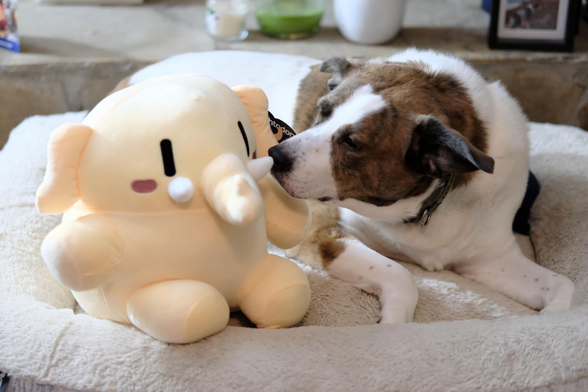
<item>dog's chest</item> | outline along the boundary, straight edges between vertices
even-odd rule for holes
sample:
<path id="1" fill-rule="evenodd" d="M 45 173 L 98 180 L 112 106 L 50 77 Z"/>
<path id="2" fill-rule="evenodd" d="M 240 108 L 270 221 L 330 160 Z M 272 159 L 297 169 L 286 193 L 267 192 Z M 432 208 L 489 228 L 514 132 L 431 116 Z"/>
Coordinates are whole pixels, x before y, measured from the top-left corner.
<path id="1" fill-rule="evenodd" d="M 428 270 L 442 270 L 455 263 L 472 257 L 481 245 L 478 240 L 479 236 L 479 229 L 474 217 L 466 214 L 449 214 L 440 212 L 424 227 L 417 223 L 407 224 L 394 224 L 363 217 L 349 210 L 341 209 L 341 223 L 346 228 L 348 233 L 356 237 L 365 244 L 379 253 L 397 261 L 413 262 Z"/>

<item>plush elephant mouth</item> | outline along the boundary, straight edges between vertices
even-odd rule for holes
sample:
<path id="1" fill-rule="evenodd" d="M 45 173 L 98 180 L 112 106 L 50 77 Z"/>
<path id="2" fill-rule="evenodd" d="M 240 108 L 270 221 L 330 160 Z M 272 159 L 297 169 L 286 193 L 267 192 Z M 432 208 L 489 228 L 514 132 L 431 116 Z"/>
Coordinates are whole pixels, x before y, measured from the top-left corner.
<path id="1" fill-rule="evenodd" d="M 131 187 L 134 192 L 141 193 L 150 193 L 156 190 L 158 186 L 157 182 L 154 180 L 148 179 L 150 180 L 136 180 L 132 182 Z"/>

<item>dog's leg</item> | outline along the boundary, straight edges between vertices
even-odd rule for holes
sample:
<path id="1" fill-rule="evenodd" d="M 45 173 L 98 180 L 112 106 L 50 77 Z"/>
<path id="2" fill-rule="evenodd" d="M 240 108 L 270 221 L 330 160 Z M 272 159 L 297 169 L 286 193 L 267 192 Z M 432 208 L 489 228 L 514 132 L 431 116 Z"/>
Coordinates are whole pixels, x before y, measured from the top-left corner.
<path id="1" fill-rule="evenodd" d="M 411 322 L 413 317 L 418 298 L 418 291 L 412 275 L 406 268 L 372 250 L 356 239 L 348 237 L 344 239 L 339 239 L 336 244 L 331 244 L 331 250 L 337 249 L 329 254 L 335 257 L 331 260 L 325 259 L 326 269 L 332 276 L 348 282 L 369 293 L 376 294 L 379 298 L 382 307 L 380 323 L 394 323 Z"/>
<path id="2" fill-rule="evenodd" d="M 508 251 L 498 258 L 474 261 L 461 264 L 455 267 L 455 272 L 500 292 L 505 295 L 531 308 L 545 312 L 563 310 L 569 308 L 574 290 L 574 284 L 570 279 L 538 265 L 523 254 L 518 244 L 514 242 Z"/>

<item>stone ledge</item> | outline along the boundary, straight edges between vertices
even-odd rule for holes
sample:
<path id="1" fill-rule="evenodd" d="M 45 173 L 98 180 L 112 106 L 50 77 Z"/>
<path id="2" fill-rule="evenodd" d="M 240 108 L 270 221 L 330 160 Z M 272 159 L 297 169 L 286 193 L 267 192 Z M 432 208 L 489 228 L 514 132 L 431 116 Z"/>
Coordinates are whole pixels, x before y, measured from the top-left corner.
<path id="1" fill-rule="evenodd" d="M 345 40 L 334 27 L 323 27 L 317 35 L 308 39 L 299 41 L 283 41 L 266 37 L 258 31 L 250 31 L 249 37 L 243 42 L 224 44 L 223 49 L 256 51 L 268 53 L 279 53 L 321 58 L 333 56 L 360 57 L 370 57 L 387 56 L 410 47 L 425 48 L 451 52 L 467 60 L 518 61 L 588 61 L 588 26 L 584 23 L 577 38 L 574 53 L 550 53 L 526 51 L 512 51 L 490 50 L 487 46 L 487 29 L 463 28 L 443 28 L 405 27 L 396 39 L 386 45 L 360 45 L 351 43 Z M 123 58 L 129 58 L 146 61 L 158 61 L 178 53 L 193 51 L 215 50 L 214 42 L 208 36 L 200 34 L 191 41 L 174 46 L 171 42 L 164 42 L 158 47 L 149 47 L 147 52 L 132 44 L 121 44 L 120 52 L 109 52 L 102 48 L 58 39 L 32 37 L 22 36 L 22 45 L 24 53 L 18 54 L 0 52 L 0 64 L 9 65 L 49 63 L 68 61 L 113 61 Z"/>
<path id="2" fill-rule="evenodd" d="M 90 109 L 98 102 L 124 77 L 149 63 L 148 61 L 95 58 L 75 58 L 69 59 L 53 58 L 49 60 L 39 59 L 26 63 L 0 62 L 0 88 L 6 92 L 0 98 L 3 114 L 0 118 L 0 146 L 4 145 L 10 130 L 26 117 L 38 114 L 49 114 Z M 489 80 L 501 80 L 516 98 L 532 121 L 556 123 L 572 125 L 588 130 L 588 53 L 569 54 L 454 50 L 455 54 L 467 60 Z M 387 55 L 405 49 L 398 42 L 406 42 L 419 29 L 412 30 L 406 29 L 394 47 L 356 47 L 366 49 L 375 48 L 380 51 L 385 48 Z M 264 52 L 276 52 L 280 49 L 260 45 Z M 329 57 L 330 53 L 324 53 L 317 58 Z M 304 55 L 312 54 L 305 51 Z"/>
<path id="3" fill-rule="evenodd" d="M 4 145 L 11 130 L 27 117 L 35 115 L 43 115 L 92 109 L 122 78 L 146 65 L 146 62 L 122 60 L 112 61 L 84 61 L 66 61 L 46 63 L 15 65 L 0 64 L 0 89 L 4 92 L 0 96 L 0 105 L 2 112 L 0 119 L 0 147 Z"/>

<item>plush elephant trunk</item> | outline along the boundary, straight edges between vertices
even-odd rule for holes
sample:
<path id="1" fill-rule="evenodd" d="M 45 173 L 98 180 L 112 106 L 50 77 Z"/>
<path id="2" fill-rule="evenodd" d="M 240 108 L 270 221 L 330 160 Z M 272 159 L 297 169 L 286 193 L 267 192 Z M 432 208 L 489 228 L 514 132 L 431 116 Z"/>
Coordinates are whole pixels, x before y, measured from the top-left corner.
<path id="1" fill-rule="evenodd" d="M 210 206 L 226 221 L 235 225 L 249 225 L 259 218 L 264 209 L 263 199 L 255 181 L 264 177 L 270 170 L 273 162 L 266 158 L 250 165 L 249 169 L 239 157 L 233 154 L 225 154 L 216 158 L 206 166 L 203 172 L 200 185 L 202 193 Z"/>

